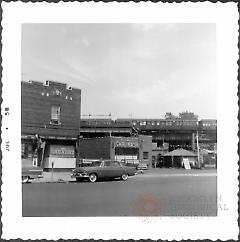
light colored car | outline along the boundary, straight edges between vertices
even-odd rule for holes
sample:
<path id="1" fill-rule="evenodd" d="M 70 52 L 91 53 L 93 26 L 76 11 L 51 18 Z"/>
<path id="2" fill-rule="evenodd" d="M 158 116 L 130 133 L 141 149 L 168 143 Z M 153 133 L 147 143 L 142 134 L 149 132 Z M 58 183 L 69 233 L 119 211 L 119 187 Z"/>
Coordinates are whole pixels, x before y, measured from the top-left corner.
<path id="1" fill-rule="evenodd" d="M 147 164 L 143 163 L 141 163 L 137 166 L 137 170 L 147 170 L 148 168 Z"/>
<path id="2" fill-rule="evenodd" d="M 76 178 L 77 181 L 80 181 L 85 178 L 89 179 L 90 182 L 95 182 L 100 179 L 111 178 L 120 178 L 125 181 L 129 178 L 127 177 L 135 175 L 136 171 L 134 167 L 127 167 L 120 164 L 119 162 L 115 161 L 111 161 L 107 160 L 109 161 L 100 161 L 94 162 L 90 165 L 92 166 L 85 167 L 81 167 L 74 169 L 71 176 L 72 178 Z"/>

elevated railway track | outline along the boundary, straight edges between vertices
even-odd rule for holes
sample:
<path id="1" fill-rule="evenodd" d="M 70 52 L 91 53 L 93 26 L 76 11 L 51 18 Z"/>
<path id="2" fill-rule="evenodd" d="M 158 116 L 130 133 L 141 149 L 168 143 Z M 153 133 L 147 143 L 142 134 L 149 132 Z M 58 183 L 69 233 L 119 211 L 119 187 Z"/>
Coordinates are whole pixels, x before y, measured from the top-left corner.
<path id="1" fill-rule="evenodd" d="M 169 143 L 171 149 L 178 147 L 183 147 L 189 149 L 194 149 L 195 142 L 197 133 L 198 133 L 200 143 L 211 143 L 209 144 L 217 143 L 217 121 L 212 119 L 192 120 L 188 120 L 176 119 L 172 120 L 164 119 L 118 119 L 114 120 L 110 119 L 82 119 L 80 125 L 80 135 L 83 137 L 90 137 L 113 136 L 132 136 L 140 134 L 143 135 L 148 135 L 152 136 L 153 142 L 160 146 L 165 142 Z"/>

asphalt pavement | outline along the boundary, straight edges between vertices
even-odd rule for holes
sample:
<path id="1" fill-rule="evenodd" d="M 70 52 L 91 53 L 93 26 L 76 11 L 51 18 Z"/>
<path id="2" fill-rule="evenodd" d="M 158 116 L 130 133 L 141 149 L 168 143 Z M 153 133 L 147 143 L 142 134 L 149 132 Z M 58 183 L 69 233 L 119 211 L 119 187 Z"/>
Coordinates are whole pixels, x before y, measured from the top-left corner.
<path id="1" fill-rule="evenodd" d="M 23 202 L 22 207 L 23 216 L 71 217 L 76 216 L 84 217 L 91 216 L 217 216 L 217 174 L 216 170 L 192 170 L 188 171 L 181 169 L 154 169 L 128 178 L 127 181 L 116 180 L 108 181 L 100 181 L 95 183 L 85 182 L 76 182 L 72 179 L 68 180 L 69 174 L 65 174 L 67 179 L 61 179 L 60 182 L 34 182 L 22 185 Z"/>

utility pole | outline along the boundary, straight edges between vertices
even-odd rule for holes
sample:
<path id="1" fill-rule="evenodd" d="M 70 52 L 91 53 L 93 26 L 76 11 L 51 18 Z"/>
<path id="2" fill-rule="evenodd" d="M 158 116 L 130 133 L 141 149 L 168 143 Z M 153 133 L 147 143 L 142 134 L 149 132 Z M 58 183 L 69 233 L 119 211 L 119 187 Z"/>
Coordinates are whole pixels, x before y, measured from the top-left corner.
<path id="1" fill-rule="evenodd" d="M 200 160 L 199 153 L 199 135 L 198 130 L 197 128 L 196 142 L 197 140 L 196 144 L 197 142 L 197 156 L 198 164 L 198 168 L 201 168 Z"/>
<path id="2" fill-rule="evenodd" d="M 141 154 L 141 150 L 140 150 L 142 146 L 141 141 L 142 143 L 142 141 L 139 135 L 138 136 L 138 153 L 139 159 L 139 163 L 141 163 L 141 159 L 140 158 Z"/>

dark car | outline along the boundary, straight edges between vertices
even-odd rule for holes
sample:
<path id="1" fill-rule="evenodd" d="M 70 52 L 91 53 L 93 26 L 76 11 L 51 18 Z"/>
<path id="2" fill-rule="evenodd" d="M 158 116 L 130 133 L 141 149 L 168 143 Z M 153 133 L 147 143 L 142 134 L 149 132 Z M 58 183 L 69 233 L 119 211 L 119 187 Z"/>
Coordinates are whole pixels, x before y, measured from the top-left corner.
<path id="1" fill-rule="evenodd" d="M 92 166 L 85 167 L 81 167 L 74 169 L 71 176 L 72 178 L 76 178 L 77 181 L 81 181 L 82 179 L 86 178 L 90 180 L 90 182 L 95 182 L 99 179 L 110 178 L 120 178 L 124 181 L 128 179 L 128 176 L 134 176 L 136 172 L 135 168 L 131 167 L 127 167 L 120 164 L 119 162 L 115 161 L 97 161 L 99 162 L 94 162 L 90 165 Z"/>

